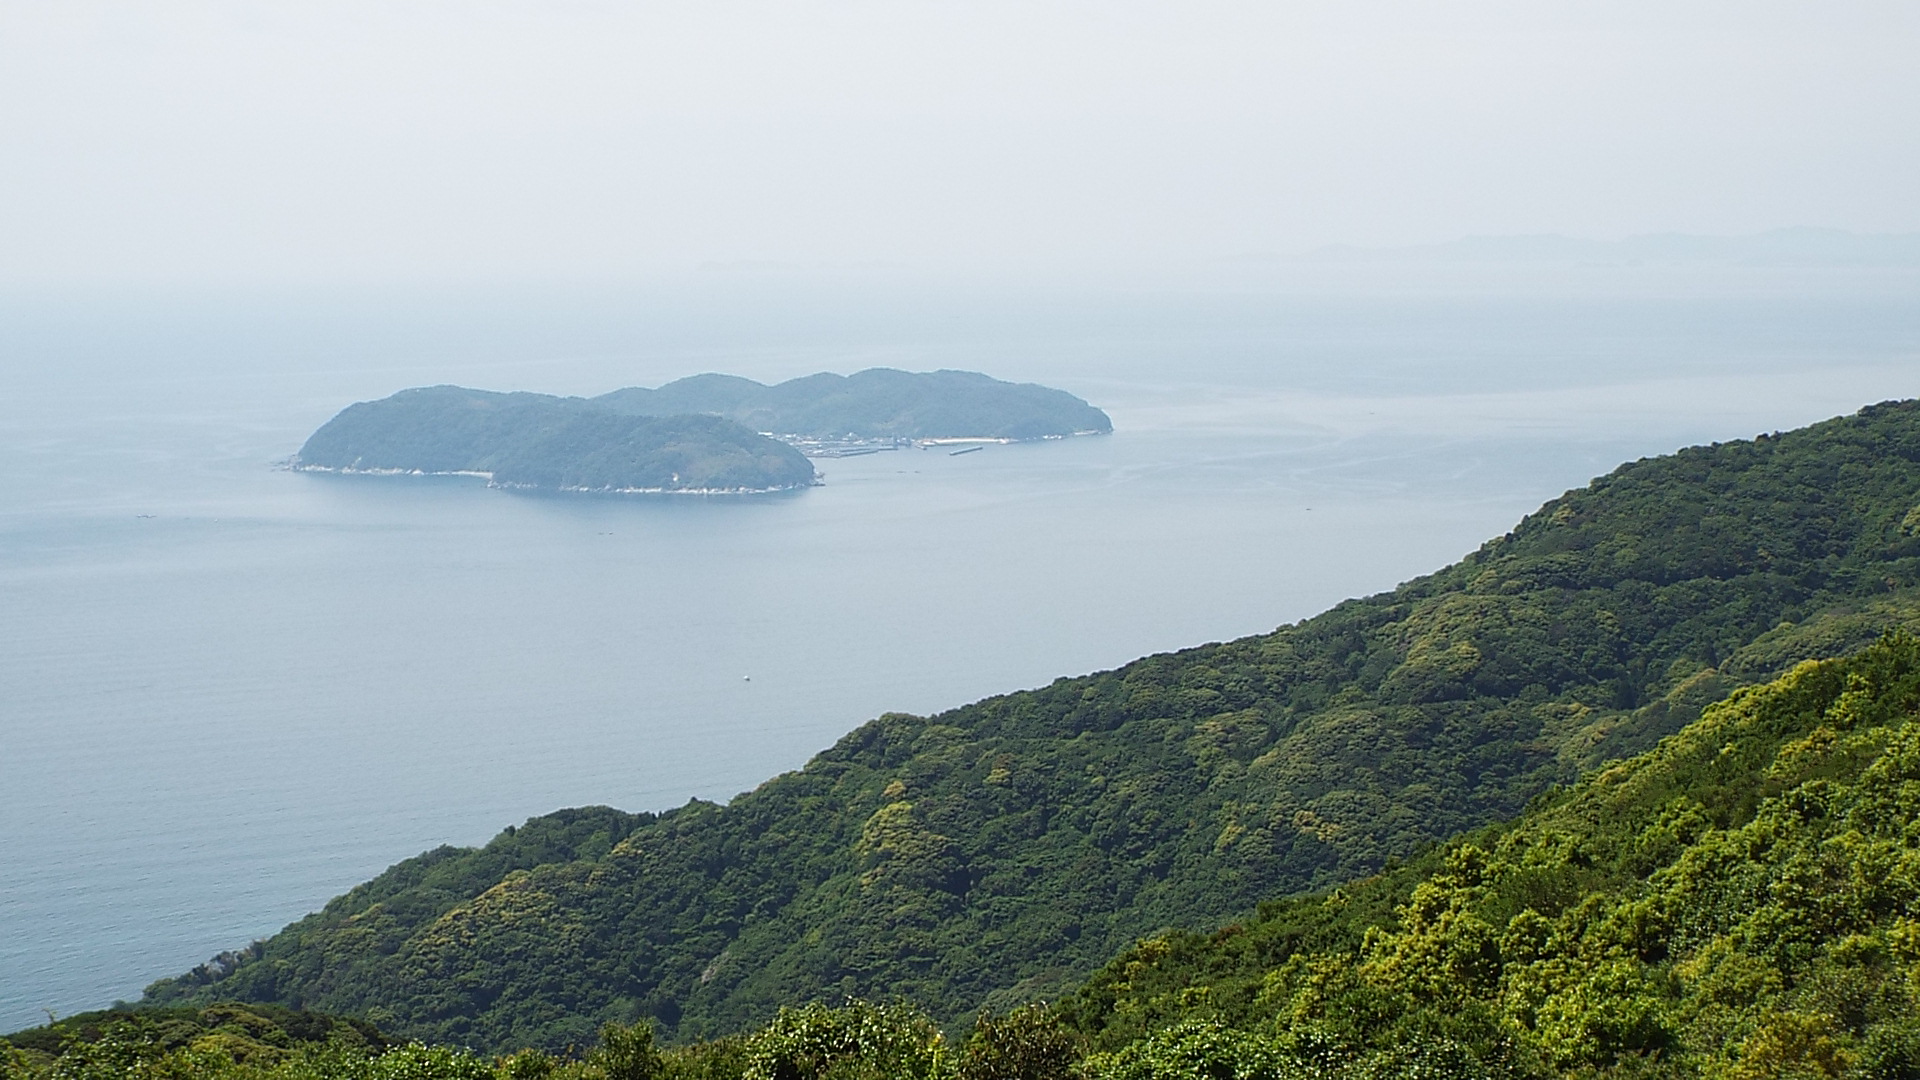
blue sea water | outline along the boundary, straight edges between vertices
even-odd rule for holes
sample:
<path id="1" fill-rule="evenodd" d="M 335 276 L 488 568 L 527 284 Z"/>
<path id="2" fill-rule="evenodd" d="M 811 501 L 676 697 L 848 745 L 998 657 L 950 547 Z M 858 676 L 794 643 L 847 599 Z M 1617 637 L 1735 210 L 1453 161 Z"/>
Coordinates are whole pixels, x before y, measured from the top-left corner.
<path id="1" fill-rule="evenodd" d="M 1911 274 L 1740 272 L 1675 277 L 1619 270 L 1541 280 L 1318 280 L 1103 291 L 724 281 L 573 292 L 149 296 L 73 294 L 0 297 L 0 1031 L 137 995 L 144 983 L 271 932 L 397 860 L 442 843 L 475 844 L 530 815 L 590 802 L 647 810 L 732 795 L 789 768 L 883 710 L 928 712 L 1162 651 L 1266 630 L 1449 563 L 1551 497 L 1627 459 L 1798 425 L 1920 390 L 1920 285 Z M 1068 388 L 1111 412 L 1114 435 L 951 454 L 909 450 L 821 462 L 826 485 L 783 498 L 541 498 L 506 494 L 463 479 L 335 478 L 273 468 L 344 404 L 431 382 L 587 394 L 714 369 L 766 379 L 875 366 L 965 368 Z"/>

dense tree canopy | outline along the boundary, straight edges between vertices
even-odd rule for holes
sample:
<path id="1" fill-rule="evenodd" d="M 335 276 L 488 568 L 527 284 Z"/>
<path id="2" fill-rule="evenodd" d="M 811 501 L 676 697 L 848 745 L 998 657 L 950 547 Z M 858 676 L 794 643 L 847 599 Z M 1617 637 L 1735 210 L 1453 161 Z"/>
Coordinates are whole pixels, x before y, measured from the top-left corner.
<path id="1" fill-rule="evenodd" d="M 1348 1064 L 1415 1048 L 1511 1075 L 1836 1076 L 1920 1076 L 1920 643 L 1899 635 L 1848 659 L 1808 663 L 1766 686 L 1741 691 L 1653 751 L 1602 770 L 1577 786 L 1548 795 L 1516 822 L 1472 833 L 1385 875 L 1327 893 L 1263 905 L 1257 917 L 1210 934 L 1176 933 L 1151 938 L 1114 960 L 1061 1008 L 1122 1073 L 1185 1039 L 1209 1035 L 1254 1057 L 1298 1058 L 1301 1047 Z"/>
<path id="2" fill-rule="evenodd" d="M 603 1026 L 593 1049 L 556 1056 L 534 1048 L 492 1058 L 446 1047 L 393 1046 L 366 1025 L 268 1007 L 220 1006 L 89 1015 L 0 1042 L 0 1080 L 1028 1080 L 1382 1080 L 1386 1078 L 1709 1077 L 1891 1078 L 1920 1075 L 1920 640 L 1894 632 L 1853 657 L 1803 663 L 1772 683 L 1740 690 L 1654 749 L 1543 795 L 1516 821 L 1481 828 L 1368 879 L 1314 895 L 1265 902 L 1254 916 L 1210 932 L 1162 932 L 1126 950 L 1055 1007 L 979 1015 L 967 1040 L 949 1039 L 925 1012 L 905 1004 L 788 1005 L 752 1034 L 662 1049 L 649 1022 Z"/>
<path id="3" fill-rule="evenodd" d="M 889 714 L 861 727 L 806 765 L 720 806 L 700 802 L 656 816 L 589 807 L 537 818 L 476 850 L 443 849 L 400 864 L 260 945 L 149 988 L 149 1003 L 276 1002 L 365 1016 L 397 1034 L 493 1049 L 584 1044 L 602 1022 L 650 1021 L 674 1043 L 735 1032 L 770 1020 L 784 1004 L 855 997 L 914 1000 L 942 1024 L 1060 994 L 1143 934 L 1235 917 L 1264 900 L 1360 879 L 1449 835 L 1517 814 L 1533 797 L 1599 763 L 1648 748 L 1736 686 L 1770 678 L 1804 657 L 1839 655 L 1912 618 L 1920 574 L 1920 406 L 1899 402 L 1799 431 L 1635 462 L 1557 499 L 1449 569 L 1265 635 L 1164 655 L 924 718 Z"/>

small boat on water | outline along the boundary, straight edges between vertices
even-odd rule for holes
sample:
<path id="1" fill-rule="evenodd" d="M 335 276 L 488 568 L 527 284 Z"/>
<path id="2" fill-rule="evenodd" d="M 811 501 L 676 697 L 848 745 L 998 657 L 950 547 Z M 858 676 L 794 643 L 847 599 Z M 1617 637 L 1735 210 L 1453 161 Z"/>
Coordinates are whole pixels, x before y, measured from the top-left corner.
<path id="1" fill-rule="evenodd" d="M 976 445 L 949 452 L 949 456 L 958 456 L 979 451 L 986 448 L 983 446 Z"/>

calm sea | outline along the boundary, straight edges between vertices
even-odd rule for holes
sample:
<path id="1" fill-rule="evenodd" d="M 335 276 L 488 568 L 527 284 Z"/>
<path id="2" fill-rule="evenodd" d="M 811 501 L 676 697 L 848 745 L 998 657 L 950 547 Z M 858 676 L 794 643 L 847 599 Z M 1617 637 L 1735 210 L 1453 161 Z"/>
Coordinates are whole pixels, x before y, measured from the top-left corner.
<path id="1" fill-rule="evenodd" d="M 1911 274 L 1565 272 L 1549 280 L 1301 280 L 1184 289 L 1087 291 L 722 281 L 581 293 L 14 297 L 0 302 L 0 1031 L 138 995 L 144 984 L 273 931 L 396 861 L 441 843 L 474 844 L 531 815 L 582 803 L 650 810 L 734 794 L 805 759 L 883 710 L 928 712 L 1175 648 L 1267 630 L 1448 563 L 1557 493 L 1627 459 L 1801 424 L 1920 390 L 1920 290 Z M 821 462 L 827 485 L 785 498 L 524 498 L 461 480 L 330 478 L 273 469 L 344 404 L 431 382 L 587 394 L 714 369 L 765 379 L 876 366 L 965 368 L 1068 388 L 1111 412 L 1115 435 L 968 453 L 905 451 Z"/>

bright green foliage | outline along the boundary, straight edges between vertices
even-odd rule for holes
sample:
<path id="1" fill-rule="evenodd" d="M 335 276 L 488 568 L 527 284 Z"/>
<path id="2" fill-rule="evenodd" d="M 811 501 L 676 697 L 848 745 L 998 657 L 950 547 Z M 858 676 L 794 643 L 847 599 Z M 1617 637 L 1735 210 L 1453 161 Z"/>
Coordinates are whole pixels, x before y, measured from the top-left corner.
<path id="1" fill-rule="evenodd" d="M 596 1069 L 608 1080 L 662 1080 L 667 1066 L 654 1043 L 654 1032 L 650 1025 L 638 1024 L 628 1027 L 609 1023 L 601 1028 L 600 1044 L 587 1060 L 588 1065 Z"/>
<path id="2" fill-rule="evenodd" d="M 308 1045 L 279 1054 L 249 1054 L 230 1040 L 210 1035 L 185 1046 L 163 1049 L 131 1030 L 112 1030 L 94 1042 L 76 1043 L 50 1062 L 22 1053 L 0 1061 L 0 1080 L 506 1080 L 515 1075 L 460 1049 L 407 1044 L 379 1052 L 337 1044 Z M 576 1066 L 566 1070 L 531 1074 L 558 1080 L 612 1080 Z"/>
<path id="3" fill-rule="evenodd" d="M 791 1003 L 859 997 L 917 1002 L 942 1024 L 1060 994 L 1131 942 L 1169 926 L 1206 925 L 1250 910 L 1262 900 L 1356 880 L 1451 834 L 1515 815 L 1535 796 L 1597 764 L 1648 748 L 1736 686 L 1771 678 L 1803 658 L 1848 653 L 1920 611 L 1920 538 L 1907 522 L 1920 501 L 1920 404 L 1899 402 L 1800 431 L 1637 462 L 1561 497 L 1451 568 L 1266 635 L 1164 655 L 924 718 L 890 714 L 863 726 L 806 765 L 722 806 L 698 802 L 658 816 L 590 807 L 536 819 L 477 850 L 444 849 L 401 864 L 260 945 L 149 988 L 150 1004 L 260 999 L 365 1016 L 398 1035 L 497 1049 L 588 1045 L 600 1023 L 651 1020 L 672 1043 L 747 1030 Z M 1413 904 L 1404 930 L 1378 940 L 1367 970 L 1427 996 L 1500 978 L 1511 949 L 1542 948 L 1559 929 L 1561 894 L 1581 881 L 1542 869 L 1540 898 L 1493 911 L 1450 886 Z M 1592 1055 L 1633 1052 L 1672 1027 L 1635 1004 L 1667 992 L 1632 970 L 1582 964 L 1564 977 L 1542 967 L 1537 1019 Z M 1273 994 L 1337 994 L 1351 1022 L 1402 1003 L 1346 970 L 1286 969 Z M 1644 870 L 1697 839 L 1699 823 L 1678 806 L 1637 839 Z M 1433 1040 L 1483 1030 L 1477 1015 L 1427 1012 Z M 1385 924 L 1405 899 L 1369 892 L 1350 917 Z M 1566 1002 L 1620 987 L 1618 1015 L 1565 1010 Z M 1508 999 L 1486 990 L 1476 1008 L 1504 1010 Z"/>
<path id="4" fill-rule="evenodd" d="M 0 1080 L 266 1080 L 494 1080 L 489 1065 L 461 1051 L 416 1045 L 394 1046 L 364 1022 L 269 1007 L 247 1007 L 228 1003 L 197 1011 L 181 1009 L 92 1013 L 10 1036 L 0 1044 Z"/>
<path id="5" fill-rule="evenodd" d="M 1039 1004 L 1029 1004 L 1001 1016 L 983 1012 L 976 1019 L 973 1031 L 963 1050 L 957 1069 L 958 1080 L 1064 1080 L 1084 1054 L 1083 1040 L 1064 1028 L 1052 1011 Z"/>
<path id="6" fill-rule="evenodd" d="M 1219 1044 L 1314 1031 L 1358 1069 L 1373 1055 L 1444 1041 L 1475 1067 L 1546 1076 L 1597 1070 L 1611 1074 L 1737 1077 L 1920 1076 L 1920 641 L 1898 635 L 1850 659 L 1806 663 L 1773 684 L 1742 691 L 1657 748 L 1547 798 L 1514 824 L 1483 830 L 1393 872 L 1334 892 L 1265 906 L 1259 919 L 1209 936 L 1174 934 L 1152 939 L 1112 962 L 1061 1012 L 1112 1054 L 1115 1070 L 1168 1043 L 1164 1029 L 1205 1032 Z"/>
<path id="7" fill-rule="evenodd" d="M 835 1009 L 817 1003 L 782 1010 L 772 1022 L 747 1040 L 743 1080 L 935 1080 L 949 1073 L 950 1056 L 939 1028 L 924 1014 L 906 1005 L 888 1006 L 856 1001 Z"/>
<path id="8" fill-rule="evenodd" d="M 1185 1023 L 1141 1039 L 1113 1054 L 1098 1056 L 1088 1063 L 1087 1073 L 1101 1080 L 1289 1080 L 1298 1074 L 1274 1037 L 1239 1031 L 1205 1020 Z"/>
<path id="9" fill-rule="evenodd" d="M 90 1043 L 72 1042 L 57 1060 L 0 1056 L 0 1080 L 556 1080 L 617 1080 L 636 1075 L 672 1080 L 1293 1080 L 1320 1076 L 1356 1080 L 1492 1076 L 1456 1044 L 1422 1043 L 1357 1057 L 1313 1038 L 1251 1034 L 1207 1021 L 1190 1022 L 1149 1037 L 1117 1053 L 1086 1058 L 1079 1043 L 1044 1008 L 1030 1007 L 981 1023 L 959 1059 L 948 1053 L 938 1030 L 916 1009 L 854 1001 L 838 1009 L 815 1005 L 787 1011 L 750 1037 L 656 1052 L 644 1028 L 606 1030 L 606 1040 L 583 1060 L 561 1059 L 533 1049 L 489 1060 L 462 1050 L 409 1044 L 381 1052 L 335 1044 L 313 1045 L 271 1057 L 237 1057 L 220 1045 L 199 1044 L 162 1050 L 123 1027 L 106 1031 Z"/>
<path id="10" fill-rule="evenodd" d="M 203 1008 L 120 1008 L 78 1014 L 5 1037 L 14 1048 L 40 1058 L 55 1056 L 67 1049 L 108 1042 L 121 1053 L 134 1046 L 158 1053 L 194 1046 L 219 1046 L 240 1060 L 274 1060 L 304 1046 L 331 1045 L 373 1052 L 388 1047 L 392 1041 L 366 1021 L 295 1010 L 275 1005 L 244 1005 L 225 1001 Z"/>
<path id="11" fill-rule="evenodd" d="M 205 1029 L 196 1038 L 158 1037 L 173 1029 L 142 1016 L 120 1016 L 66 1031 L 55 1048 L 39 1051 L 0 1044 L 0 1080 L 1068 1080 L 1081 1056 L 1080 1042 L 1045 1009 L 1031 1006 L 1004 1017 L 983 1017 L 962 1055 L 953 1055 L 938 1027 L 922 1012 L 907 1005 L 881 1005 L 855 1000 L 836 1008 L 815 1004 L 785 1010 L 754 1034 L 661 1051 L 648 1025 L 602 1027 L 599 1044 L 582 1057 L 530 1049 L 490 1059 L 460 1049 L 413 1044 L 385 1047 L 333 1037 L 282 1048 L 234 1037 L 230 1028 Z M 311 1023 L 338 1022 L 301 1013 Z"/>
<path id="12" fill-rule="evenodd" d="M 599 1044 L 583 1056 L 555 1056 L 534 1048 L 491 1059 L 459 1048 L 418 1044 L 392 1045 L 363 1024 L 315 1014 L 222 1005 L 189 1016 L 187 1010 L 105 1014 L 21 1033 L 0 1041 L 0 1080 L 742 1080 L 748 1064 L 742 1040 L 725 1040 L 662 1052 L 655 1046 L 650 1026 L 605 1026 Z M 924 1018 L 908 1009 L 895 1012 L 924 1028 Z M 302 1039 L 285 1036 L 288 1029 L 302 1031 Z M 279 1022 L 263 1025 L 262 1016 L 275 1016 Z"/>
<path id="13" fill-rule="evenodd" d="M 1512 1075 L 1502 1061 L 1487 1062 L 1456 1040 L 1420 1036 L 1370 1049 L 1359 1049 L 1331 1040 L 1310 1029 L 1278 1035 L 1235 1029 L 1214 1020 L 1191 1020 L 1141 1038 L 1115 1052 L 1094 1055 L 1080 1064 L 1079 1075 L 1089 1080 L 1503 1080 Z"/>

